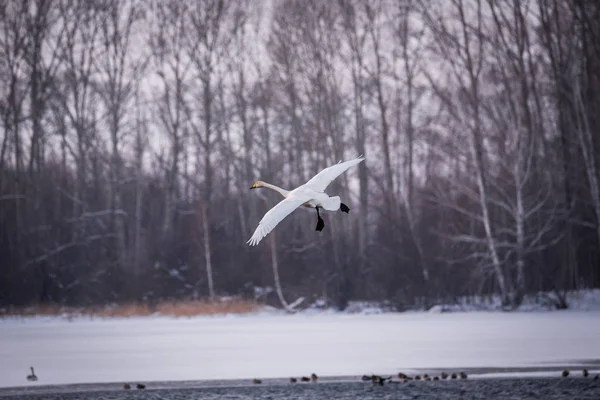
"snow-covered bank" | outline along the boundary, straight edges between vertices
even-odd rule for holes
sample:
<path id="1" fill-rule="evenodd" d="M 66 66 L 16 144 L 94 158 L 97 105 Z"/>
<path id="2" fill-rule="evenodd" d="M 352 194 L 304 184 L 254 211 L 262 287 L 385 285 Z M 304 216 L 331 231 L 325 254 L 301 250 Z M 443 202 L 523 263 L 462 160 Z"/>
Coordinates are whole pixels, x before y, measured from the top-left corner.
<path id="1" fill-rule="evenodd" d="M 64 319 L 68 320 L 83 319 L 134 317 L 190 317 L 224 315 L 236 316 L 287 315 L 286 310 L 262 304 L 258 301 L 246 301 L 230 297 L 223 297 L 214 302 L 192 301 L 168 302 L 155 305 L 152 309 L 146 304 L 115 304 L 102 307 L 89 307 L 33 306 L 22 309 L 0 308 L 0 319 L 9 319 L 13 318 L 31 320 L 50 319 Z M 459 297 L 451 301 L 444 300 L 423 302 L 429 306 L 404 306 L 404 312 L 426 312 L 438 313 L 442 312 L 507 311 L 501 304 L 500 296 Z M 322 299 L 318 299 L 306 307 L 289 307 L 296 313 L 305 315 L 358 314 L 366 314 L 397 313 L 397 307 L 392 302 L 362 301 L 350 301 L 345 310 L 340 311 Z M 568 307 L 567 311 L 600 311 L 600 289 L 588 289 L 561 293 Z M 551 292 L 541 292 L 535 295 L 526 295 L 519 307 L 510 311 L 514 312 L 525 311 L 557 311 L 556 303 L 559 299 L 559 294 Z M 272 288 L 254 288 L 258 290 L 267 292 Z M 304 302 L 297 300 L 298 305 Z"/>
<path id="2" fill-rule="evenodd" d="M 529 294 L 524 296 L 523 300 L 519 307 L 509 310 L 502 306 L 501 298 L 497 295 L 485 296 L 459 297 L 450 301 L 446 299 L 440 299 L 436 301 L 431 299 L 420 302 L 428 306 L 408 305 L 403 305 L 403 310 L 409 312 L 451 312 L 496 311 L 528 312 L 533 311 L 557 311 L 557 305 L 564 301 L 569 311 L 600 311 L 600 289 L 583 289 L 583 290 L 564 292 L 540 292 L 533 295 Z M 370 314 L 377 314 L 391 312 L 397 312 L 397 305 L 392 302 L 362 301 L 350 301 L 346 309 L 340 312 L 322 299 L 315 301 L 306 308 L 297 310 L 297 312 L 310 314 L 321 313 Z M 274 308 L 263 307 L 263 312 L 276 312 Z"/>
<path id="3" fill-rule="evenodd" d="M 568 310 L 575 311 L 600 311 L 600 289 L 585 289 L 587 290 L 572 291 L 563 293 L 555 292 L 541 292 L 534 295 L 526 295 L 523 300 L 522 304 L 514 311 L 549 311 L 556 310 L 556 306 L 561 300 L 559 296 L 563 296 Z M 496 311 L 503 310 L 500 296 L 489 296 L 491 297 L 459 298 L 453 303 L 440 303 L 430 309 L 433 312 L 458 312 L 481 311 Z"/>
<path id="4" fill-rule="evenodd" d="M 561 293 L 555 292 L 541 292 L 534 295 L 526 295 L 523 300 L 521 305 L 512 311 L 553 311 L 557 309 L 556 305 L 561 302 L 559 296 L 563 296 L 569 311 L 600 311 L 600 289 L 587 289 L 585 290 L 573 291 Z M 500 296 L 493 295 L 485 297 L 481 296 L 471 297 L 460 297 L 451 302 L 441 300 L 426 309 L 426 311 L 433 312 L 461 312 L 484 311 L 506 311 L 502 306 Z M 367 302 L 350 302 L 348 309 L 344 312 L 353 313 L 376 313 L 390 311 L 392 307 L 380 306 L 376 304 Z M 418 308 L 411 311 L 423 311 L 423 308 Z"/>
<path id="5" fill-rule="evenodd" d="M 566 365 L 572 362 L 598 363 L 600 356 L 600 312 L 562 312 L 493 313 L 485 312 L 435 314 L 431 313 L 343 314 L 262 315 L 199 317 L 184 319 L 161 317 L 111 319 L 76 319 L 72 321 L 42 318 L 0 320 L 0 386 L 25 385 L 29 366 L 34 366 L 40 379 L 36 384 L 54 384 L 92 382 L 221 379 L 242 379 L 258 377 L 283 377 L 307 375 L 313 372 L 323 376 L 360 375 L 364 373 L 391 373 L 419 368 L 458 368 Z"/>

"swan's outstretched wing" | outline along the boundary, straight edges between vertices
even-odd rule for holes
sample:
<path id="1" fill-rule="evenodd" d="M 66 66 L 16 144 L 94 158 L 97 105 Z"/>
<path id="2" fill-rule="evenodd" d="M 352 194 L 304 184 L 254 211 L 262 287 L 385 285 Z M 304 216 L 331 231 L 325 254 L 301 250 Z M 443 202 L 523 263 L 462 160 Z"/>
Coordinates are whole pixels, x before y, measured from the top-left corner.
<path id="1" fill-rule="evenodd" d="M 291 196 L 281 201 L 264 215 L 254 233 L 247 243 L 251 246 L 257 245 L 263 238 L 275 228 L 275 226 L 302 204 L 312 199 L 309 195 L 303 196 Z"/>
<path id="2" fill-rule="evenodd" d="M 324 169 L 308 181 L 305 185 L 319 192 L 323 192 L 330 183 L 332 181 L 344 172 L 349 168 L 353 166 L 358 164 L 364 160 L 364 157 L 358 157 L 360 158 L 339 163 L 330 167 Z"/>

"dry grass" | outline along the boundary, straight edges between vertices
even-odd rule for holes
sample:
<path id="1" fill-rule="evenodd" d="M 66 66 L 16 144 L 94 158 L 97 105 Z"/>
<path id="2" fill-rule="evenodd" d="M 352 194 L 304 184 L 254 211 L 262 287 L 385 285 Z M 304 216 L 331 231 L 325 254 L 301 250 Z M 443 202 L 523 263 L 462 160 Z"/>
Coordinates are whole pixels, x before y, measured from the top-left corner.
<path id="1" fill-rule="evenodd" d="M 60 316 L 70 318 L 81 316 L 86 317 L 132 317 L 156 315 L 179 317 L 190 317 L 204 315 L 235 314 L 244 314 L 258 311 L 260 305 L 253 301 L 237 299 L 223 299 L 214 301 L 176 301 L 159 303 L 153 306 L 143 303 L 134 303 L 118 305 L 83 307 L 69 307 L 54 305 L 44 305 L 24 307 L 11 307 L 0 309 L 0 317 L 55 316 Z"/>

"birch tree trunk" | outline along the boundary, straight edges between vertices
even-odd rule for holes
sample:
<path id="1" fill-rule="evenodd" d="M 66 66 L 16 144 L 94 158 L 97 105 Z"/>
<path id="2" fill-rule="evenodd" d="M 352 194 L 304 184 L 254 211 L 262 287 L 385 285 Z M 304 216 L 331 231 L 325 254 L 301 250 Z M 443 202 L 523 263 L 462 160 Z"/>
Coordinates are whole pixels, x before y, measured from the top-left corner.
<path id="1" fill-rule="evenodd" d="M 135 296 L 139 294 L 137 289 L 139 288 L 138 277 L 141 276 L 142 268 L 142 249 L 143 245 L 142 238 L 142 227 L 143 211 L 142 206 L 144 199 L 144 177 L 143 164 L 146 145 L 147 140 L 144 133 L 146 132 L 147 126 L 144 121 L 141 113 L 139 101 L 139 94 L 136 94 L 136 107 L 137 111 L 136 126 L 135 149 L 135 164 L 136 174 L 135 197 L 135 217 L 134 233 L 133 276 L 135 276 L 136 285 Z"/>
<path id="2" fill-rule="evenodd" d="M 352 77 L 353 109 L 356 150 L 358 155 L 364 155 L 366 160 L 358 165 L 359 196 L 358 237 L 358 250 L 360 258 L 360 271 L 367 269 L 368 258 L 366 253 L 369 233 L 368 227 L 369 199 L 369 183 L 367 169 L 368 158 L 366 146 L 365 99 L 365 88 L 366 84 L 364 60 L 365 54 L 365 44 L 367 37 L 367 32 L 359 26 L 361 19 L 359 14 L 363 11 L 358 8 L 351 1 L 340 0 L 340 6 L 342 13 L 344 28 L 349 49 L 349 55 Z"/>
<path id="3" fill-rule="evenodd" d="M 273 271 L 274 281 L 278 298 L 283 308 L 288 312 L 294 312 L 296 307 L 305 299 L 301 297 L 299 298 L 290 305 L 285 299 L 279 275 L 279 264 L 277 255 L 277 251 L 276 232 L 274 231 L 269 234 L 270 238 L 270 242 L 271 260 Z"/>
<path id="4" fill-rule="evenodd" d="M 381 8 L 373 9 L 369 4 L 365 4 L 367 17 L 369 23 L 368 30 L 373 50 L 375 65 L 375 69 L 371 74 L 375 86 L 378 111 L 378 115 L 380 120 L 381 136 L 381 148 L 383 160 L 384 182 L 386 209 L 389 218 L 393 218 L 394 203 L 393 199 L 394 187 L 393 177 L 390 154 L 390 132 L 387 113 L 387 101 L 383 93 L 384 89 L 384 63 L 381 46 L 382 42 L 381 35 L 381 29 L 379 26 L 379 20 L 381 17 Z"/>
<path id="5" fill-rule="evenodd" d="M 208 204 L 203 204 L 202 211 L 203 237 L 204 250 L 206 271 L 208 284 L 209 294 L 209 299 L 214 300 L 215 295 L 213 275 L 212 267 L 211 248 L 210 226 L 209 217 L 209 208 Z"/>
<path id="6" fill-rule="evenodd" d="M 477 8 L 476 37 L 472 38 L 469 26 L 466 20 L 463 0 L 457 0 L 456 5 L 461 25 L 462 41 L 465 65 L 468 76 L 468 89 L 471 97 L 472 119 L 469 130 L 471 135 L 470 150 L 474 164 L 480 204 L 487 245 L 504 305 L 510 304 L 509 290 L 499 257 L 489 209 L 489 198 L 485 168 L 480 109 L 479 82 L 483 56 L 483 34 L 481 30 L 482 23 L 481 0 L 477 0 Z M 478 45 L 478 58 L 475 62 L 472 52 L 473 41 Z"/>
<path id="7" fill-rule="evenodd" d="M 214 299 L 215 295 L 213 276 L 211 209 L 211 204 L 213 200 L 213 182 L 214 174 L 211 156 L 218 151 L 218 135 L 215 135 L 217 129 L 213 120 L 213 103 L 216 97 L 219 84 L 215 80 L 217 76 L 217 64 L 228 54 L 230 42 L 225 32 L 234 35 L 238 26 L 234 25 L 232 30 L 226 31 L 224 27 L 228 22 L 227 17 L 231 11 L 233 2 L 221 0 L 212 0 L 193 4 L 185 18 L 189 23 L 186 33 L 186 46 L 187 54 L 195 68 L 194 73 L 200 88 L 199 102 L 202 106 L 199 112 L 192 112 L 195 108 L 186 107 L 186 111 L 190 120 L 199 146 L 201 150 L 197 156 L 197 167 L 202 170 L 204 180 L 200 190 L 202 200 L 201 215 L 203 230 L 204 258 L 210 299 Z"/>
<path id="8" fill-rule="evenodd" d="M 423 246 L 417 228 L 417 222 L 415 217 L 414 190 L 414 154 L 415 140 L 414 113 L 415 105 L 414 86 L 416 63 L 414 54 L 411 57 L 409 46 L 412 33 L 410 30 L 410 21 L 412 14 L 412 3 L 410 2 L 400 6 L 399 27 L 397 34 L 400 38 L 404 78 L 406 81 L 406 90 L 405 97 L 407 102 L 406 109 L 406 122 L 405 127 L 407 142 L 407 155 L 405 163 L 405 170 L 404 177 L 405 184 L 402 193 L 402 202 L 407 219 L 410 235 L 417 251 L 418 262 L 425 285 L 427 285 L 429 280 L 429 269 L 424 256 Z M 402 118 L 399 114 L 397 118 Z"/>
<path id="9" fill-rule="evenodd" d="M 271 232 L 270 237 L 270 244 L 271 260 L 275 285 L 277 294 L 280 302 L 284 309 L 289 310 L 289 305 L 284 297 L 279 275 L 279 268 L 277 255 L 276 232 Z"/>
<path id="10" fill-rule="evenodd" d="M 110 149 L 110 179 L 109 183 L 111 216 L 111 222 L 115 235 L 115 259 L 117 270 L 125 267 L 127 252 L 125 233 L 125 214 L 123 210 L 122 193 L 123 166 L 124 162 L 121 151 L 124 132 L 122 126 L 124 120 L 125 112 L 133 94 L 133 85 L 137 76 L 137 69 L 130 59 L 130 44 L 132 30 L 139 17 L 138 4 L 133 0 L 122 2 L 111 2 L 103 12 L 105 13 L 101 26 L 104 56 L 97 67 L 102 76 L 102 89 L 99 94 L 103 100 L 107 114 Z"/>

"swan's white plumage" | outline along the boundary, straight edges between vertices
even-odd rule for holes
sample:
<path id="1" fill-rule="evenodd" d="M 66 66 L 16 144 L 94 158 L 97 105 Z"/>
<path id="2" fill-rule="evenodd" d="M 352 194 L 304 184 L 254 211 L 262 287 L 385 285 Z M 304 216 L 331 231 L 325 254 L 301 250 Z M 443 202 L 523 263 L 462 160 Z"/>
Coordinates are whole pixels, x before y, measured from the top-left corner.
<path id="1" fill-rule="evenodd" d="M 269 233 L 273 230 L 278 223 L 300 206 L 311 199 L 309 195 L 295 195 L 291 192 L 290 195 L 275 206 L 264 215 L 254 233 L 247 243 L 252 246 L 256 245 Z"/>
<path id="2" fill-rule="evenodd" d="M 324 201 L 321 202 L 321 205 L 324 210 L 331 211 L 336 211 L 340 209 L 341 201 L 340 197 L 338 196 L 333 196 L 335 197 L 330 197 Z"/>
<path id="3" fill-rule="evenodd" d="M 303 185 L 289 192 L 275 186 L 258 181 L 252 188 L 261 186 L 268 187 L 280 193 L 286 198 L 279 203 L 264 215 L 254 233 L 247 243 L 252 246 L 256 245 L 268 234 L 275 228 L 275 226 L 296 209 L 305 203 L 311 207 L 318 207 L 330 211 L 335 211 L 339 209 L 341 204 L 341 200 L 338 196 L 330 197 L 323 192 L 331 182 L 349 168 L 363 161 L 364 157 L 339 163 L 335 165 L 324 169 Z"/>
<path id="4" fill-rule="evenodd" d="M 318 192 L 323 192 L 332 181 L 344 172 L 349 168 L 353 166 L 358 164 L 364 160 L 364 157 L 359 157 L 359 158 L 351 160 L 345 162 L 341 162 L 330 167 L 324 169 L 308 181 L 304 186 L 309 186 Z"/>

